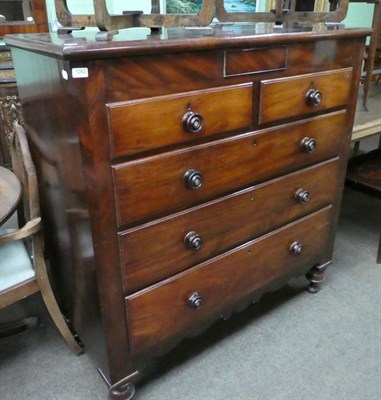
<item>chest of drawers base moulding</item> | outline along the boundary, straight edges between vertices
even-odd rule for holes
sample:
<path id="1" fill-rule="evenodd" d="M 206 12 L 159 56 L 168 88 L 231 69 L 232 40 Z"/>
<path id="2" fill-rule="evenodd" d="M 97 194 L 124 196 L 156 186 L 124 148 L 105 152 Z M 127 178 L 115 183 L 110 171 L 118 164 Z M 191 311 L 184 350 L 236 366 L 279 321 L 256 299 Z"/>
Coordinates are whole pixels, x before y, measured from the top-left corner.
<path id="1" fill-rule="evenodd" d="M 219 318 L 243 309 L 266 293 L 282 286 L 293 276 L 307 275 L 310 292 L 318 291 L 331 260 L 348 154 L 365 39 L 370 31 L 357 29 L 274 33 L 271 26 L 259 34 L 249 25 L 235 24 L 234 35 L 202 37 L 196 32 L 177 30 L 136 40 L 131 31 L 120 34 L 108 43 L 97 42 L 89 33 L 85 40 L 46 35 L 30 36 L 11 36 L 6 39 L 12 50 L 25 121 L 37 134 L 30 136 L 40 181 L 40 195 L 44 205 L 47 251 L 55 261 L 55 284 L 73 325 L 110 386 L 110 399 L 131 399 L 142 365 L 173 348 L 181 339 L 204 331 Z M 276 55 L 276 59 L 265 61 L 268 54 Z"/>

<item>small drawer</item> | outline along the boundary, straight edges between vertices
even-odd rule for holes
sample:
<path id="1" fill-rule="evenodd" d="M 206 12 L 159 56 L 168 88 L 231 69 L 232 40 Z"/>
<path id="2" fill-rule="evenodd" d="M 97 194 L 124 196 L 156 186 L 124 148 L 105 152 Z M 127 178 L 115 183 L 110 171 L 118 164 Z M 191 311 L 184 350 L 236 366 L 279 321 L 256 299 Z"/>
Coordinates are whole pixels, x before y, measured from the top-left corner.
<path id="1" fill-rule="evenodd" d="M 339 69 L 341 70 L 309 74 L 299 76 L 282 78 L 262 81 L 260 87 L 259 125 L 274 121 L 313 113 L 338 107 L 344 106 L 350 101 L 350 95 L 352 76 L 352 68 Z"/>
<path id="2" fill-rule="evenodd" d="M 121 233 L 119 235 L 125 292 L 130 293 L 157 282 L 207 259 L 310 213 L 333 202 L 339 182 L 339 167 L 337 158 L 332 160 L 247 189 L 191 209 Z"/>
<path id="3" fill-rule="evenodd" d="M 166 146 L 193 141 L 196 139 L 221 133 L 246 128 L 252 124 L 253 116 L 253 88 L 252 83 L 210 89 L 125 102 L 108 104 L 112 158 L 126 156 L 145 151 Z"/>
<path id="4" fill-rule="evenodd" d="M 160 283 L 142 290 L 125 298 L 126 312 L 129 329 L 129 343 L 131 353 L 137 354 L 150 349 L 150 347 L 163 345 L 170 340 L 175 342 L 185 336 L 190 335 L 204 323 L 207 324 L 223 315 L 225 311 L 233 309 L 235 303 L 247 298 L 257 290 L 265 288 L 305 272 L 317 264 L 323 264 L 330 261 L 330 255 L 331 206 L 273 232 L 207 261 L 172 277 Z M 292 250 L 295 243 L 303 245 L 297 255 Z"/>
<path id="5" fill-rule="evenodd" d="M 272 177 L 281 175 L 315 163 L 335 157 L 339 152 L 347 131 L 345 110 L 301 122 L 289 124 L 279 127 L 223 139 L 214 142 L 115 165 L 113 169 L 117 217 L 118 226 L 140 223 L 149 218 L 163 216 L 216 197 L 236 191 Z"/>
<path id="6" fill-rule="evenodd" d="M 224 77 L 261 73 L 285 69 L 287 60 L 287 46 L 283 46 L 277 47 L 274 46 L 266 48 L 260 48 L 233 50 L 225 51 L 224 72 Z"/>

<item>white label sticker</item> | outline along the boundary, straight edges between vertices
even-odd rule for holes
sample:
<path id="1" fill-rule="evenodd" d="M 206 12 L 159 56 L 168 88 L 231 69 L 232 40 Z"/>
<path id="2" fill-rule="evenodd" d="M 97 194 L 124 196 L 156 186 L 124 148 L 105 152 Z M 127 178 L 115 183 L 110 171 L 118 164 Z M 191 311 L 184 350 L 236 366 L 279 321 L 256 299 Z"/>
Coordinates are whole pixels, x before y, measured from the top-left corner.
<path id="1" fill-rule="evenodd" d="M 63 79 L 68 80 L 68 74 L 66 70 L 62 70 L 62 75 Z"/>
<path id="2" fill-rule="evenodd" d="M 76 79 L 77 78 L 88 78 L 88 68 L 82 67 L 84 68 L 73 68 L 72 71 L 72 77 Z"/>

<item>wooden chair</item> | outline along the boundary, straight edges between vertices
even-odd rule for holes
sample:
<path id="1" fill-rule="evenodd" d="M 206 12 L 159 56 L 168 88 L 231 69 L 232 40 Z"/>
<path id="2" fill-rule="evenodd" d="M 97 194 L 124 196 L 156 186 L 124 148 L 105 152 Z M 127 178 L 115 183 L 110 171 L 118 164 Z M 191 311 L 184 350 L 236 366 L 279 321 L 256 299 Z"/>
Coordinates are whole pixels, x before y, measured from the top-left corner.
<path id="1" fill-rule="evenodd" d="M 43 241 L 36 172 L 31 157 L 27 140 L 24 129 L 19 125 L 15 125 L 11 136 L 11 154 L 13 171 L 20 181 L 22 188 L 22 195 L 18 210 L 20 229 L 3 231 L 0 237 L 0 309 L 40 291 L 46 306 L 56 326 L 70 347 L 77 353 L 82 352 L 82 348 L 73 336 L 58 306 L 50 284 L 44 257 Z"/>

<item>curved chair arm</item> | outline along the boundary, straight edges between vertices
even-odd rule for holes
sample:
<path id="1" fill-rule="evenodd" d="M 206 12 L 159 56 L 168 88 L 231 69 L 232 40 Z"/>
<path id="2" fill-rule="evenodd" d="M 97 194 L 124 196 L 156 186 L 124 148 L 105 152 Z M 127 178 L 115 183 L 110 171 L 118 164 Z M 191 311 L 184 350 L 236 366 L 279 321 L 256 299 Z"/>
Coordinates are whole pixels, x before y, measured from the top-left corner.
<path id="1" fill-rule="evenodd" d="M 41 228 L 41 218 L 36 218 L 29 221 L 21 228 L 13 232 L 0 236 L 0 244 L 8 243 L 9 242 L 23 239 L 32 235 L 38 232 Z"/>

